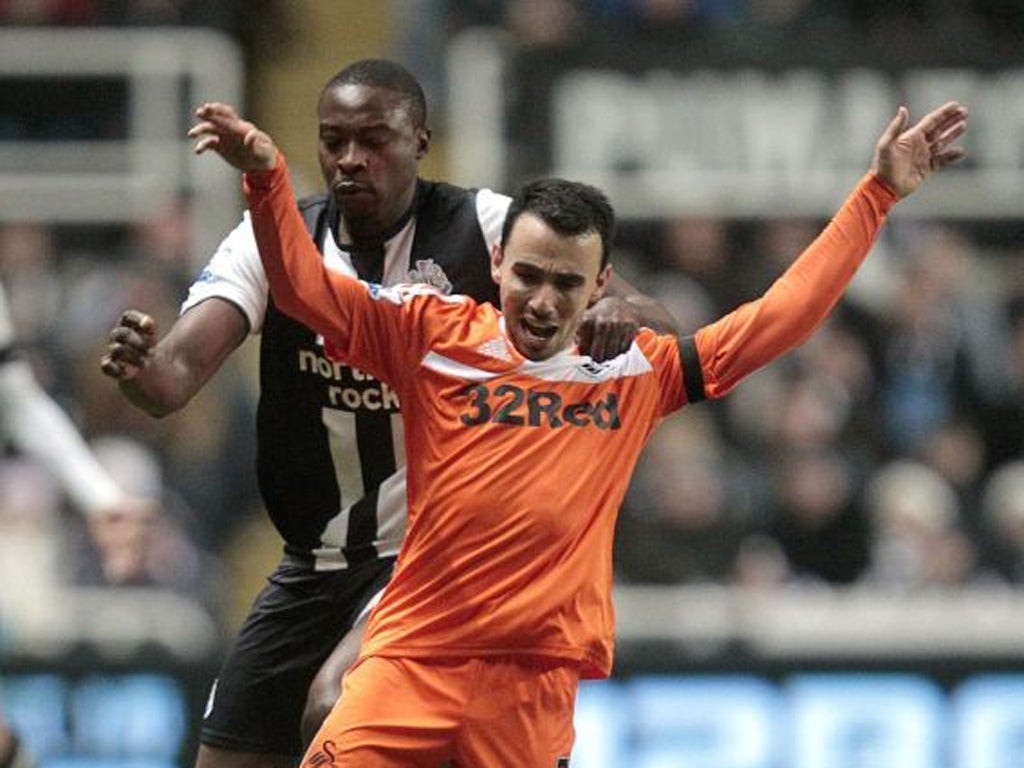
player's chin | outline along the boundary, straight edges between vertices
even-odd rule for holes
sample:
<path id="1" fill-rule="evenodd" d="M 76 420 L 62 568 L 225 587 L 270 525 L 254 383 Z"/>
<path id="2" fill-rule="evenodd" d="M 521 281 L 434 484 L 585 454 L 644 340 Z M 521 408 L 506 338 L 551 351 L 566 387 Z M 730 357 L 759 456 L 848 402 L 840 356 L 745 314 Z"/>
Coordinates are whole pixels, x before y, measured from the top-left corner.
<path id="1" fill-rule="evenodd" d="M 374 218 L 378 212 L 378 205 L 376 196 L 366 190 L 356 193 L 341 194 L 335 193 L 335 202 L 343 217 L 356 220 Z"/>
<path id="2" fill-rule="evenodd" d="M 547 359 L 553 356 L 565 346 L 562 342 L 563 334 L 557 334 L 553 336 L 539 336 L 520 328 L 515 338 L 517 347 L 524 356 L 532 360 L 539 361 Z"/>

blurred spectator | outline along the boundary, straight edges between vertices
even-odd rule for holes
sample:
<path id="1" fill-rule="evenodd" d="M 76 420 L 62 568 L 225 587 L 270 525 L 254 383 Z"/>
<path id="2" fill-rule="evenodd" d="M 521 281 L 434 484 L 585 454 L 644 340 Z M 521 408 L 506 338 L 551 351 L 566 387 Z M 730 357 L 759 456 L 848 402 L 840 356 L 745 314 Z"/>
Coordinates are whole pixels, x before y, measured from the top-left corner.
<path id="1" fill-rule="evenodd" d="M 901 570 L 887 552 L 942 550 L 933 573 L 902 577 L 903 581 L 956 582 L 955 573 L 970 581 L 982 574 L 976 549 L 983 540 L 980 495 L 986 473 L 998 463 L 1022 455 L 1024 428 L 1024 299 L 1024 285 L 1014 281 L 1013 261 L 979 260 L 980 250 L 967 228 L 905 223 L 880 243 L 830 321 L 797 351 L 742 383 L 724 404 L 725 418 L 719 420 L 726 449 L 749 465 L 772 467 L 771 481 L 765 488 L 754 482 L 750 491 L 759 510 L 758 533 L 731 547 L 735 583 L 776 586 L 809 577 L 834 582 L 889 583 L 901 580 L 880 575 Z M 661 268 L 642 279 L 676 315 L 682 328 L 693 328 L 718 311 L 764 289 L 771 280 L 814 235 L 816 222 L 800 219 L 748 223 L 699 218 L 681 218 L 663 223 L 661 243 L 651 242 L 644 227 L 624 227 L 621 251 L 652 255 Z M 884 536 L 877 548 L 868 544 L 869 531 L 879 531 L 861 507 L 863 479 L 892 459 L 915 461 L 937 475 L 954 498 L 956 525 L 925 546 L 925 536 Z M 844 552 L 823 540 L 835 535 L 836 518 L 860 529 L 860 541 L 853 540 L 845 563 L 831 562 L 811 542 L 820 536 L 826 552 Z M 847 477 L 834 498 L 821 491 L 832 460 L 842 461 Z M 670 578 L 653 567 L 630 574 L 632 578 Z M 644 456 L 635 485 L 638 494 L 646 487 Z M 630 508 L 625 518 L 634 527 L 635 517 L 639 507 Z M 630 496 L 631 504 L 652 494 Z M 689 542 L 679 545 L 685 561 Z M 716 404 L 707 410 L 717 419 Z"/>
<path id="2" fill-rule="evenodd" d="M 0 578 L 5 586 L 0 591 L 0 613 L 3 617 L 3 635 L 15 630 L 30 633 L 48 619 L 53 602 L 53 595 L 63 581 L 59 549 L 61 492 L 54 479 L 42 466 L 27 459 L 10 459 L 0 460 Z"/>
<path id="3" fill-rule="evenodd" d="M 102 583 L 109 580 L 112 567 L 120 570 L 122 583 L 138 586 L 155 586 L 175 591 L 198 600 L 212 616 L 218 617 L 224 602 L 225 588 L 222 568 L 210 554 L 202 551 L 191 539 L 181 523 L 194 515 L 184 510 L 185 503 L 176 492 L 165 483 L 163 470 L 156 454 L 140 442 L 125 436 L 107 435 L 93 440 L 92 447 L 103 468 L 123 487 L 135 496 L 159 500 L 164 512 L 144 526 L 130 527 L 92 526 L 90 530 L 94 540 L 113 555 L 104 564 L 97 563 L 87 547 L 78 546 L 73 581 L 78 584 Z"/>
<path id="4" fill-rule="evenodd" d="M 590 0 L 586 3 L 590 12 L 613 21 L 635 33 L 656 30 L 677 30 L 688 24 L 696 23 L 702 7 L 707 4 L 696 0 Z"/>
<path id="5" fill-rule="evenodd" d="M 729 238 L 726 221 L 710 218 L 683 217 L 665 222 L 658 260 L 659 266 L 663 271 L 676 272 L 693 281 L 705 291 L 713 303 L 714 307 L 712 319 L 735 308 L 742 301 L 756 295 L 761 291 L 743 294 L 744 287 L 736 279 L 738 268 L 733 262 L 735 250 Z"/>
<path id="6" fill-rule="evenodd" d="M 977 427 L 965 419 L 956 419 L 940 425 L 923 442 L 915 457 L 939 472 L 957 494 L 963 514 L 963 523 L 967 532 L 972 536 L 978 533 L 981 515 L 980 494 L 986 467 L 986 448 Z"/>
<path id="7" fill-rule="evenodd" d="M 659 301 L 672 316 L 683 333 L 688 333 L 714 320 L 718 316 L 714 302 L 704 287 L 695 281 L 683 275 L 664 273 L 653 279 L 649 277 L 643 281 L 648 286 L 645 293 Z M 639 285 L 639 281 L 629 280 L 632 284 Z"/>
<path id="8" fill-rule="evenodd" d="M 53 232 L 43 225 L 31 223 L 0 223 L 0 279 L 6 292 L 8 320 L 16 330 L 19 343 L 29 348 L 48 341 L 53 321 L 63 300 L 57 275 L 57 259 Z"/>
<path id="9" fill-rule="evenodd" d="M 668 419 L 647 445 L 645 460 L 639 465 L 620 518 L 616 539 L 615 561 L 618 575 L 629 581 L 668 583 L 725 580 L 731 572 L 740 541 L 751 529 L 749 500 L 743 496 L 742 468 L 734 464 L 707 409 Z"/>
<path id="10" fill-rule="evenodd" d="M 0 592 L 1 631 L 12 636 L 34 637 L 54 620 L 53 612 L 59 609 L 58 593 L 67 585 L 85 583 L 70 565 L 86 550 L 92 554 L 95 565 L 95 584 L 120 586 L 141 584 L 177 588 L 191 596 L 204 591 L 209 595 L 217 585 L 206 572 L 187 582 L 179 577 L 186 560 L 184 547 L 166 548 L 169 518 L 155 514 L 163 502 L 161 486 L 144 480 L 147 467 L 136 464 L 125 467 L 104 466 L 104 458 L 91 451 L 64 410 L 39 386 L 28 361 L 20 356 L 5 295 L 0 283 L 0 442 L 20 452 L 20 458 L 0 459 L 0 582 L 6 586 Z M 30 764 L 17 736 L 0 717 L 0 765 L 27 768 Z M 66 496 L 86 517 L 61 520 L 62 500 Z M 6 238 L 4 254 L 23 254 L 16 239 Z M 218 598 L 207 602 L 212 615 L 217 615 Z M 76 529 L 84 533 L 77 542 L 67 533 Z M 19 242 L 37 242 L 31 237 Z"/>
<path id="11" fill-rule="evenodd" d="M 254 57 L 274 52 L 293 39 L 296 25 L 293 5 L 279 0 L 218 0 L 212 3 L 205 0 L 102 0 L 102 10 L 97 22 L 109 26 L 180 26 L 209 28 L 223 33 L 238 42 L 250 63 L 255 63 Z"/>
<path id="12" fill-rule="evenodd" d="M 727 406 L 730 437 L 738 444 L 755 455 L 774 455 L 779 451 L 833 446 L 841 441 L 849 455 L 869 460 L 868 454 L 876 451 L 877 429 L 874 413 L 875 375 L 867 349 L 862 339 L 836 319 L 817 331 L 814 337 L 784 360 L 762 371 L 738 387 Z"/>
<path id="13" fill-rule="evenodd" d="M 514 35 L 518 42 L 526 46 L 547 47 L 555 47 L 565 45 L 578 39 L 585 19 L 576 0 L 507 0 L 505 11 L 505 26 Z"/>
<path id="14" fill-rule="evenodd" d="M 860 577 L 867 565 L 868 555 L 868 537 L 867 524 L 860 506 L 857 490 L 858 478 L 847 460 L 835 451 L 818 449 L 789 450 L 773 462 L 771 483 L 773 502 L 767 531 L 778 544 L 793 578 L 835 584 L 851 584 Z"/>
<path id="15" fill-rule="evenodd" d="M 991 298 L 977 292 L 979 269 L 969 240 L 947 228 L 923 227 L 912 231 L 907 247 L 900 293 L 889 312 L 882 399 L 885 430 L 889 447 L 900 452 L 916 451 L 937 429 L 962 414 L 966 406 L 995 396 L 1006 368 L 1004 356 L 999 352 L 1000 326 L 989 308 Z"/>
<path id="16" fill-rule="evenodd" d="M 786 588 L 792 581 L 793 575 L 788 558 L 775 538 L 764 534 L 752 534 L 741 541 L 730 577 L 733 585 L 742 590 L 768 592 Z"/>
<path id="17" fill-rule="evenodd" d="M 144 527 L 155 510 L 156 499 L 151 496 L 137 496 L 128 492 L 107 473 L 86 444 L 69 417 L 39 385 L 28 362 L 20 358 L 3 290 L 0 284 L 0 440 L 50 472 L 70 500 L 89 517 L 92 531 L 119 531 Z M 133 573 L 130 568 L 123 567 L 124 547 L 108 547 L 111 538 L 97 535 L 95 539 L 107 579 L 115 583 L 132 579 Z"/>
<path id="18" fill-rule="evenodd" d="M 52 25 L 90 25 L 98 22 L 103 0 L 0 0 L 0 21 L 5 25 L 39 26 Z"/>
<path id="19" fill-rule="evenodd" d="M 851 408 L 849 392 L 829 377 L 806 370 L 802 370 L 788 380 L 779 404 L 777 441 L 781 448 L 808 448 L 827 445 L 837 440 L 849 420 Z"/>
<path id="20" fill-rule="evenodd" d="M 423 51 L 443 52 L 444 40 L 438 39 L 438 21 L 444 20 L 444 34 L 449 37 L 467 28 L 483 26 L 505 28 L 515 42 L 525 46 L 552 47 L 563 46 L 579 40 L 586 27 L 587 16 L 581 0 L 428 0 L 401 5 L 407 15 L 400 36 L 406 48 L 406 58 L 423 58 L 410 53 L 416 44 L 412 39 L 413 30 L 423 27 L 427 30 L 427 41 Z M 432 78 L 428 76 L 424 85 L 429 84 Z"/>
<path id="21" fill-rule="evenodd" d="M 1001 465 L 1005 462 L 1024 456 L 1024 292 L 1012 296 L 1004 305 L 1009 338 L 1006 348 L 1009 370 L 1004 381 L 1006 385 L 1000 396 L 989 402 L 981 414 L 980 425 L 987 450 L 987 464 L 989 468 Z M 1011 274 L 1014 266 L 1024 264 L 1024 260 L 1009 264 Z"/>
<path id="22" fill-rule="evenodd" d="M 884 405 L 886 433 L 896 451 L 906 451 L 915 447 L 933 430 L 954 415 L 954 403 L 966 381 L 956 323 L 946 296 L 941 295 L 936 284 L 928 280 L 926 274 L 907 278 L 905 294 L 897 304 L 893 332 L 887 353 Z"/>
<path id="23" fill-rule="evenodd" d="M 1016 460 L 1003 465 L 990 476 L 984 488 L 982 506 L 985 527 L 983 533 L 986 562 L 992 566 L 994 572 L 1011 584 L 1024 587 L 1024 460 Z"/>
<path id="24" fill-rule="evenodd" d="M 964 586 L 975 579 L 978 562 L 976 547 L 965 534 L 961 522 L 959 501 L 953 488 L 936 470 L 919 463 L 907 460 L 898 460 L 883 466 L 874 473 L 867 485 L 866 502 L 870 517 L 871 532 L 870 561 L 863 580 L 868 584 L 884 590 L 913 591 Z"/>

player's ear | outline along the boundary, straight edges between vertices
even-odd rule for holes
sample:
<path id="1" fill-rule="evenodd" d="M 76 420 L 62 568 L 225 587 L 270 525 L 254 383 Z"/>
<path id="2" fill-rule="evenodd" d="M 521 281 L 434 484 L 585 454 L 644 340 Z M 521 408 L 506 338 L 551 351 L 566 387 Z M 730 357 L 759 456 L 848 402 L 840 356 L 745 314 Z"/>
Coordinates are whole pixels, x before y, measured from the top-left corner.
<path id="1" fill-rule="evenodd" d="M 592 306 L 605 296 L 612 276 L 612 266 L 609 264 L 604 267 L 598 275 L 594 290 L 588 302 L 588 307 Z"/>
<path id="2" fill-rule="evenodd" d="M 424 127 L 417 129 L 416 141 L 417 145 L 416 150 L 416 159 L 422 159 L 429 151 L 432 138 L 432 132 L 429 128 Z"/>
<path id="3" fill-rule="evenodd" d="M 496 284 L 500 285 L 501 281 L 501 266 L 504 256 L 502 244 L 497 242 L 492 245 L 491 254 L 491 273 L 492 279 Z"/>

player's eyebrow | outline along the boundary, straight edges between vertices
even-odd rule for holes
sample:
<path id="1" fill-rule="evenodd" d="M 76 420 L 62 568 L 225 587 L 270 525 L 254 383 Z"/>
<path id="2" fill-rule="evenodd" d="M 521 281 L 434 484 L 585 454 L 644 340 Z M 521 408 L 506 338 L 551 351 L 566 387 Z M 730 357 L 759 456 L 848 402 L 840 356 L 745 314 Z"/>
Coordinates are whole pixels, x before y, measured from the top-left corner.
<path id="1" fill-rule="evenodd" d="M 524 261 L 515 261 L 512 266 L 512 270 L 520 276 L 540 279 L 549 278 L 560 286 L 571 287 L 582 285 L 585 281 L 585 277 L 577 272 L 548 271 L 533 263 Z"/>

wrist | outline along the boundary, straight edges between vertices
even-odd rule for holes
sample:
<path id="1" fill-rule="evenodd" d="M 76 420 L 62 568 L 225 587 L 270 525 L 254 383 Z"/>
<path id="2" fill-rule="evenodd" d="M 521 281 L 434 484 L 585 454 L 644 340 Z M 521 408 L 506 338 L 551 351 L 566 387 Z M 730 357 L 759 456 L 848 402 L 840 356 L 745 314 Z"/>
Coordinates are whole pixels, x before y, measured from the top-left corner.
<path id="1" fill-rule="evenodd" d="M 863 177 L 860 186 L 868 195 L 878 201 L 884 212 L 888 210 L 903 198 L 891 183 L 876 171 L 872 170 Z"/>
<path id="2" fill-rule="evenodd" d="M 894 202 L 900 200 L 903 196 L 899 194 L 892 182 L 885 178 L 876 170 L 871 170 L 866 174 L 865 179 L 874 183 L 884 191 L 886 195 L 890 196 Z"/>
<path id="3" fill-rule="evenodd" d="M 286 164 L 284 154 L 277 149 L 270 167 L 246 171 L 243 176 L 243 184 L 247 190 L 264 190 L 268 189 L 273 185 L 279 174 L 283 172 L 286 168 Z"/>

